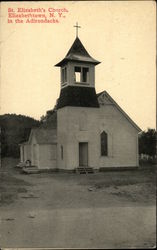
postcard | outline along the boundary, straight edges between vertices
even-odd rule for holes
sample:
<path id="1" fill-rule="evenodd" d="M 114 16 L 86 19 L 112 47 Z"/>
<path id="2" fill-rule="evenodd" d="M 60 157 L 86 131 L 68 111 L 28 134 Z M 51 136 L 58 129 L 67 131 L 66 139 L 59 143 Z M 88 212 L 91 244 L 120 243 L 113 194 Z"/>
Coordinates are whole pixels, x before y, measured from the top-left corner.
<path id="1" fill-rule="evenodd" d="M 156 65 L 155 61 L 156 55 L 156 8 L 155 1 L 11 1 L 5 2 L 1 1 L 1 35 L 0 112 L 1 144 L 0 190 L 0 248 L 5 249 L 61 249 L 86 249 L 109 249 L 154 248 L 156 243 L 156 216 L 155 183 L 156 141 L 155 121 Z"/>

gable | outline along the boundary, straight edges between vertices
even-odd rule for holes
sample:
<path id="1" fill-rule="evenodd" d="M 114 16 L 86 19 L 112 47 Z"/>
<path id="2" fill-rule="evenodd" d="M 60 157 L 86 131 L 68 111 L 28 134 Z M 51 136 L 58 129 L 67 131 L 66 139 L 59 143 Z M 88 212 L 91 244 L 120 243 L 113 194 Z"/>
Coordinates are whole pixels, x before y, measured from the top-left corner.
<path id="1" fill-rule="evenodd" d="M 100 95 L 96 95 L 98 96 L 98 101 L 100 105 L 111 104 L 113 105 L 114 103 L 113 102 L 105 92 L 106 91 L 102 92 Z"/>
<path id="2" fill-rule="evenodd" d="M 122 109 L 113 99 L 106 91 L 104 91 L 98 94 L 97 95 L 98 100 L 100 107 L 106 105 L 114 105 L 121 113 L 128 121 L 139 133 L 141 130 L 136 124 Z"/>
<path id="3" fill-rule="evenodd" d="M 37 143 L 34 132 L 33 133 L 34 129 L 32 129 L 30 133 L 29 139 L 28 140 L 28 144 L 37 144 Z"/>

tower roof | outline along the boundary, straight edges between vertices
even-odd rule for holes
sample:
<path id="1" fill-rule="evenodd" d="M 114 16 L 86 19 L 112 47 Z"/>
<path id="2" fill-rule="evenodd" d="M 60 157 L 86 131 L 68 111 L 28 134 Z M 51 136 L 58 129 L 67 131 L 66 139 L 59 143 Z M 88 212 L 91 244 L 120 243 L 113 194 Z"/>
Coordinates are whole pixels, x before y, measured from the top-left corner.
<path id="1" fill-rule="evenodd" d="M 60 96 L 58 100 L 57 107 L 57 109 L 59 109 L 66 106 L 81 107 L 90 107 L 99 108 L 99 104 L 97 98 L 95 90 L 95 88 L 87 87 L 72 86 L 68 86 L 65 88 L 61 89 Z"/>
<path id="2" fill-rule="evenodd" d="M 65 58 L 55 65 L 56 66 L 61 66 L 68 61 L 72 61 L 87 62 L 91 63 L 95 65 L 99 64 L 100 62 L 91 57 L 83 45 L 78 37 L 76 37 L 76 38 L 70 49 L 66 55 Z"/>

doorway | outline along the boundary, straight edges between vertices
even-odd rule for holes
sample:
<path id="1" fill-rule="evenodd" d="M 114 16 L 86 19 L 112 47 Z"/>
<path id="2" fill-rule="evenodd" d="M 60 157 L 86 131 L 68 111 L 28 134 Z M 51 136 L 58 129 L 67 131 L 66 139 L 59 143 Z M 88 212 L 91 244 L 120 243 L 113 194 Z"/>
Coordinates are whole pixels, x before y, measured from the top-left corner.
<path id="1" fill-rule="evenodd" d="M 86 142 L 80 142 L 79 145 L 79 166 L 88 166 L 88 143 Z"/>

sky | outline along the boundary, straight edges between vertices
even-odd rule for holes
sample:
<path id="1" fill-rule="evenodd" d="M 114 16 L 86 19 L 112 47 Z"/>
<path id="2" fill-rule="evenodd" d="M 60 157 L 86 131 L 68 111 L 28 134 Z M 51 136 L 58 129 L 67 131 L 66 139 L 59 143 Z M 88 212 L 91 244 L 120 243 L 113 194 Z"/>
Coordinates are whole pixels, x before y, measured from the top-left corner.
<path id="1" fill-rule="evenodd" d="M 68 1 L 56 1 L 12 2 L 1 2 L 1 60 L 0 105 L 0 114 L 11 113 L 26 115 L 38 119 L 48 111 L 53 108 L 60 93 L 60 69 L 53 66 L 64 58 L 76 37 L 76 32 L 73 26 L 78 22 L 81 27 L 79 30 L 79 38 L 91 56 L 102 63 L 96 66 L 95 81 L 95 86 L 97 94 L 105 89 L 119 105 L 142 130 L 149 128 L 155 128 L 156 124 L 156 34 L 156 10 L 155 1 Z M 10 23 L 8 23 L 8 8 L 12 8 L 15 14 L 17 14 L 17 8 L 33 9 L 42 8 L 42 12 L 23 12 L 23 14 L 45 14 L 48 19 L 53 19 L 50 15 L 48 10 L 65 8 L 68 12 L 62 12 L 61 18 L 56 10 L 54 19 L 59 23 L 26 23 L 27 18 L 23 18 L 23 23 L 16 23 L 14 18 L 9 18 Z"/>

